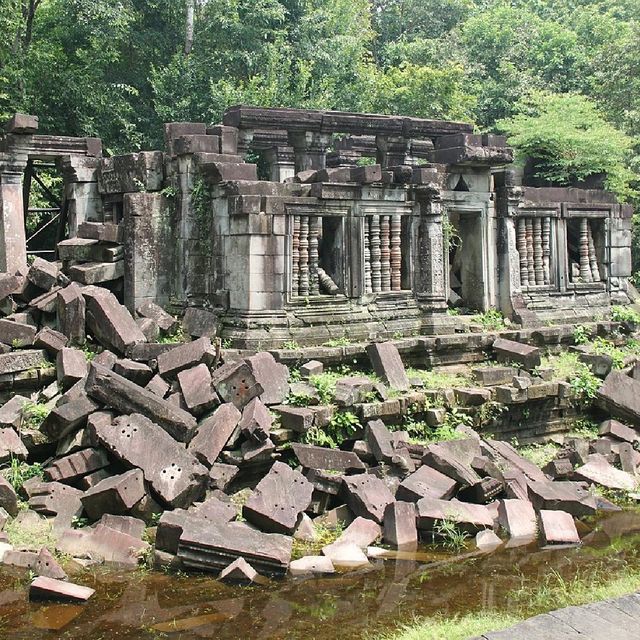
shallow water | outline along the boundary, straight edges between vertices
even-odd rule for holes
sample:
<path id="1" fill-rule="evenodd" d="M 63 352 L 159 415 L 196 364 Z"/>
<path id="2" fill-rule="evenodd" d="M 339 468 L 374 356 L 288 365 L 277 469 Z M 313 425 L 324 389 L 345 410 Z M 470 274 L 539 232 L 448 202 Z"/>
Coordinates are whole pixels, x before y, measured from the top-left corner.
<path id="1" fill-rule="evenodd" d="M 328 640 L 361 638 L 409 621 L 416 615 L 449 614 L 487 608 L 510 609 L 513 589 L 541 584 L 553 569 L 566 578 L 591 572 L 596 565 L 613 573 L 626 563 L 640 566 L 640 514 L 635 512 L 611 513 L 581 531 L 585 542 L 580 548 L 540 549 L 535 545 L 501 550 L 485 556 L 472 552 L 456 558 L 424 549 L 413 559 L 374 560 L 370 569 L 328 578 L 274 581 L 265 586 L 250 588 L 228 587 L 205 575 L 174 575 L 139 571 L 120 573 L 103 569 L 79 573 L 70 578 L 97 590 L 87 605 L 58 605 L 30 603 L 27 598 L 27 574 L 5 570 L 0 573 L 0 638 L 23 639 L 57 638 L 91 640 L 121 640 L 165 637 L 186 639 L 209 638 L 236 640 L 255 637 Z"/>

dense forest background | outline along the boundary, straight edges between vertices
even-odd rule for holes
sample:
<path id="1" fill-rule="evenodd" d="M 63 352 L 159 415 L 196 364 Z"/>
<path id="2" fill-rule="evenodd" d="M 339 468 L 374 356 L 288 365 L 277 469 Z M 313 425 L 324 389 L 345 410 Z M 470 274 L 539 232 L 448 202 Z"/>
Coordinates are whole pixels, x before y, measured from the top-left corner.
<path id="1" fill-rule="evenodd" d="M 640 1 L 633 0 L 0 0 L 0 118 L 18 110 L 39 115 L 41 131 L 102 137 L 107 153 L 162 147 L 162 122 L 173 120 L 218 121 L 226 106 L 239 103 L 380 112 L 472 121 L 480 130 L 505 131 L 516 148 L 537 158 L 540 176 L 554 184 L 567 184 L 595 173 L 605 174 L 608 186 L 623 198 L 637 203 L 640 171 Z"/>

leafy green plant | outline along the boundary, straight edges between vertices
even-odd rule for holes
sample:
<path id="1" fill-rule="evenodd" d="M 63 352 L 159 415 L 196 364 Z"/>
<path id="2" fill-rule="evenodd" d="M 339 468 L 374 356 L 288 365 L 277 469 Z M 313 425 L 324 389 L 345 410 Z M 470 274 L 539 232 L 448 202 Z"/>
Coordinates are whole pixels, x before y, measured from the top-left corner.
<path id="1" fill-rule="evenodd" d="M 158 343 L 163 344 L 167 344 L 182 343 L 188 341 L 188 337 L 185 332 L 184 328 L 181 323 L 178 323 L 176 328 L 173 332 L 166 334 L 158 339 Z"/>
<path id="2" fill-rule="evenodd" d="M 488 310 L 472 317 L 473 321 L 481 324 L 484 329 L 488 331 L 498 331 L 507 327 L 506 322 L 504 317 L 501 312 L 496 309 L 488 309 Z"/>
<path id="3" fill-rule="evenodd" d="M 23 405 L 22 410 L 22 420 L 21 427 L 29 429 L 39 429 L 42 424 L 51 411 L 49 407 L 44 404 L 30 401 Z"/>
<path id="4" fill-rule="evenodd" d="M 75 529 L 79 529 L 89 526 L 90 522 L 88 518 L 80 516 L 74 516 L 71 521 L 71 527 Z"/>
<path id="5" fill-rule="evenodd" d="M 31 478 L 36 477 L 42 477 L 43 473 L 43 469 L 40 463 L 35 463 L 29 464 L 14 457 L 11 457 L 9 467 L 3 470 L 3 475 L 16 491 L 20 490 L 25 482 Z"/>
<path id="6" fill-rule="evenodd" d="M 596 398 L 597 392 L 601 384 L 601 380 L 595 376 L 589 367 L 582 363 L 578 363 L 583 366 L 577 368 L 574 376 L 569 380 L 574 396 L 576 403 L 580 405 L 590 404 Z"/>
<path id="7" fill-rule="evenodd" d="M 611 306 L 611 320 L 615 322 L 623 322 L 627 323 L 640 324 L 640 314 L 631 307 L 629 306 Z"/>
<path id="8" fill-rule="evenodd" d="M 442 520 L 435 521 L 431 535 L 433 543 L 438 544 L 453 552 L 458 552 L 465 548 L 467 539 L 469 538 L 469 534 L 461 529 L 454 520 L 449 518 Z"/>
<path id="9" fill-rule="evenodd" d="M 592 336 L 592 332 L 590 328 L 585 325 L 579 324 L 574 327 L 573 334 L 573 340 L 576 345 L 581 345 L 585 344 L 589 342 Z"/>
<path id="10" fill-rule="evenodd" d="M 332 339 L 323 343 L 323 346 L 330 347 L 336 347 L 347 346 L 352 344 L 351 340 L 345 336 L 344 337 Z"/>
<path id="11" fill-rule="evenodd" d="M 286 400 L 286 404 L 297 407 L 306 407 L 310 405 L 313 400 L 313 397 L 307 394 L 303 393 L 289 393 L 289 394 Z"/>
<path id="12" fill-rule="evenodd" d="M 283 349 L 288 350 L 296 350 L 300 348 L 300 345 L 294 340 L 291 340 L 283 342 L 282 347 Z"/>
<path id="13" fill-rule="evenodd" d="M 624 367 L 626 354 L 624 350 L 616 346 L 613 342 L 601 337 L 596 337 L 593 342 L 593 352 L 598 355 L 608 355 L 612 360 L 613 368 L 620 369 Z"/>
<path id="14" fill-rule="evenodd" d="M 445 216 L 443 219 L 442 224 L 444 244 L 445 251 L 448 253 L 453 249 L 462 246 L 462 239 L 456 227 L 450 222 L 449 218 Z"/>
<path id="15" fill-rule="evenodd" d="M 328 425 L 324 428 L 314 427 L 305 432 L 301 439 L 303 443 L 332 448 L 338 448 L 342 442 L 352 437 L 356 430 L 361 426 L 358 417 L 350 411 L 344 412 L 336 412 L 332 417 Z"/>

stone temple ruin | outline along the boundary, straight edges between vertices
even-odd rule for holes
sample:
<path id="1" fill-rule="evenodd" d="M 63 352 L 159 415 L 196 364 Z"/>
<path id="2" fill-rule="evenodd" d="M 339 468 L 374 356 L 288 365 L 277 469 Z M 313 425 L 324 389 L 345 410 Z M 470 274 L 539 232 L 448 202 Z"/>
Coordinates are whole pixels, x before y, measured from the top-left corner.
<path id="1" fill-rule="evenodd" d="M 464 313 L 496 308 L 525 327 L 568 318 L 576 322 L 604 315 L 610 305 L 628 302 L 627 279 L 631 274 L 631 208 L 600 189 L 528 187 L 513 164 L 513 153 L 502 136 L 474 133 L 470 124 L 395 116 L 238 106 L 227 109 L 221 125 L 210 127 L 200 123 L 165 124 L 165 149 L 103 158 L 100 139 L 38 135 L 36 117 L 15 114 L 0 143 L 0 271 L 13 273 L 28 268 L 23 218 L 29 204 L 22 178 L 26 168 L 36 161 L 55 162 L 65 180 L 56 254 L 70 278 L 82 284 L 99 284 L 112 289 L 132 312 L 147 300 L 177 310 L 190 308 L 209 332 L 240 348 L 269 349 L 288 343 L 318 345 L 347 336 L 351 341 L 449 333 L 464 327 Z M 449 307 L 461 309 L 460 316 L 445 313 Z"/>

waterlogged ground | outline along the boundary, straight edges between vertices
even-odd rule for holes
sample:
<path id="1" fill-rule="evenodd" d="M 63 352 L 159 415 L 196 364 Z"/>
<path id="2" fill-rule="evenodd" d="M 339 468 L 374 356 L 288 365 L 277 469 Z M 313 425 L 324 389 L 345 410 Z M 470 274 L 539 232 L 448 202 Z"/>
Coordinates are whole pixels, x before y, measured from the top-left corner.
<path id="1" fill-rule="evenodd" d="M 550 586 L 569 585 L 574 578 L 598 575 L 612 577 L 630 571 L 640 572 L 640 513 L 621 512 L 608 515 L 582 530 L 585 542 L 580 548 L 545 550 L 533 546 L 505 549 L 483 557 L 470 553 L 452 560 L 451 555 L 427 549 L 402 560 L 376 560 L 370 569 L 325 579 L 287 580 L 249 589 L 224 586 L 205 575 L 175 575 L 145 572 L 84 571 L 71 577 L 77 582 L 93 587 L 97 593 L 87 605 L 52 605 L 29 603 L 26 594 L 27 574 L 5 570 L 0 575 L 0 639 L 44 639 L 113 640 L 156 638 L 210 638 L 236 640 L 251 638 L 279 638 L 327 640 L 370 637 L 410 621 L 414 616 L 447 615 L 487 609 L 510 611 L 522 606 L 535 607 L 539 597 L 541 607 L 554 608 L 554 602 L 543 603 Z"/>

